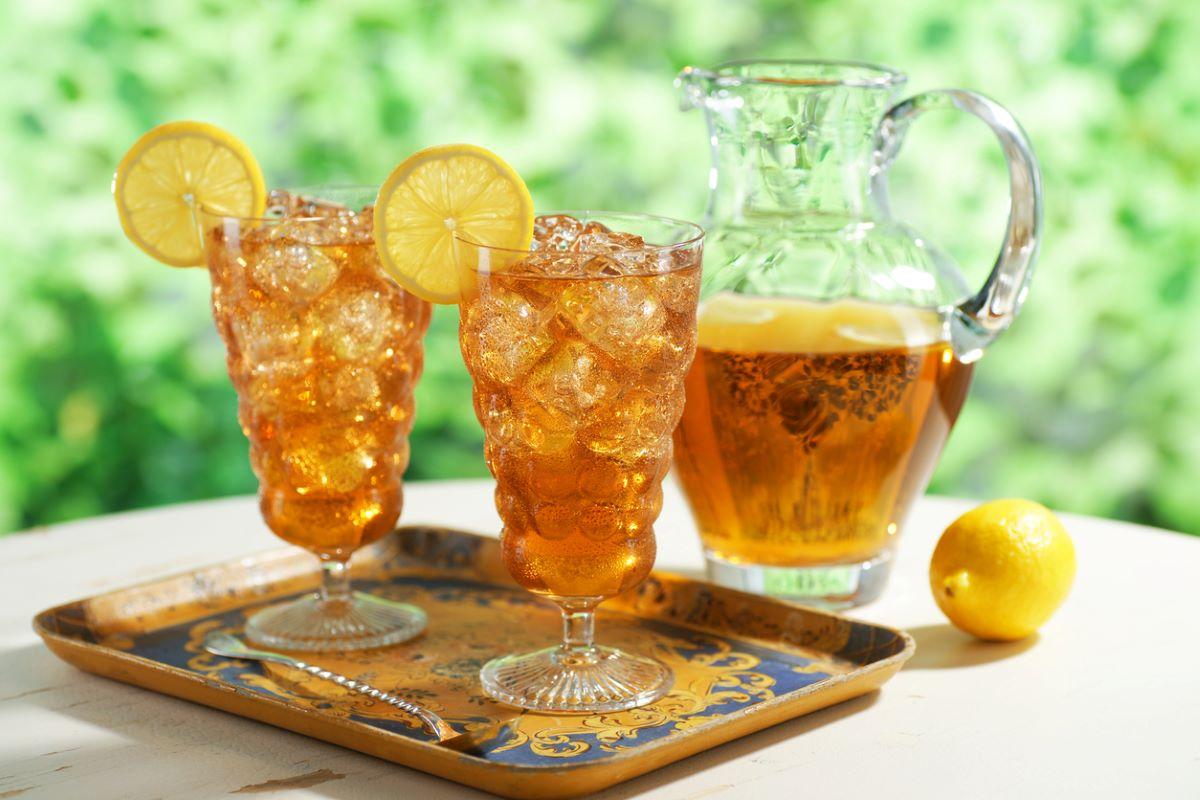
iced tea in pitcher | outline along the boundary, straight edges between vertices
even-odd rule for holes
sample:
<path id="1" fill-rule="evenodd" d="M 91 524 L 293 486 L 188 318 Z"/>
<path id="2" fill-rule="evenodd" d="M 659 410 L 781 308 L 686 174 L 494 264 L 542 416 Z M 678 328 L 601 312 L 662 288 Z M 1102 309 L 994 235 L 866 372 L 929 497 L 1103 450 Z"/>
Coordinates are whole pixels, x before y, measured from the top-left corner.
<path id="1" fill-rule="evenodd" d="M 877 597 L 886 582 L 894 546 L 913 503 L 924 491 L 964 399 L 977 361 L 989 343 L 1011 323 L 1025 298 L 1040 237 L 1040 175 L 1025 133 L 1006 110 L 984 96 L 963 90 L 939 90 L 893 103 L 905 76 L 890 68 L 853 62 L 745 61 L 706 70 L 687 68 L 678 79 L 686 105 L 704 110 L 711 147 L 706 255 L 697 354 L 686 381 L 686 408 L 675 438 L 677 472 L 701 533 L 711 579 L 737 588 L 834 606 L 856 605 Z M 891 214 L 887 197 L 887 171 L 911 122 L 926 109 L 959 108 L 980 117 L 997 134 L 1008 162 L 1011 199 L 1009 222 L 1000 254 L 983 289 L 971 290 L 950 257 Z"/>
<path id="2" fill-rule="evenodd" d="M 831 302 L 716 295 L 701 310 L 698 353 L 686 381 L 687 405 L 675 438 L 678 475 L 688 493 L 710 562 L 787 566 L 865 561 L 885 548 L 929 478 L 966 394 L 973 367 L 956 359 L 936 313 L 923 309 L 850 300 Z M 788 593 L 837 591 L 836 581 L 816 579 L 776 578 L 770 587 Z"/>

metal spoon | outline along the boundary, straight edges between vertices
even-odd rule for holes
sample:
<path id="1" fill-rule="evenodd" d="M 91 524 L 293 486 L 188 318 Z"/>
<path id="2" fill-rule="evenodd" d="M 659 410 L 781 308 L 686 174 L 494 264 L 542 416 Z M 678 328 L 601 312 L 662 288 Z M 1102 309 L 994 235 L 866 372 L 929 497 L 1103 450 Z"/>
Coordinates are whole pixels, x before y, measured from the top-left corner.
<path id="1" fill-rule="evenodd" d="M 329 681 L 352 691 L 387 703 L 417 718 L 424 729 L 434 736 L 439 745 L 462 752 L 478 751 L 480 747 L 511 732 L 520 717 L 496 723 L 481 729 L 459 734 L 439 715 L 414 702 L 389 693 L 368 684 L 302 661 L 281 653 L 252 648 L 236 636 L 222 632 L 213 632 L 206 637 L 204 644 L 206 650 L 214 654 L 230 658 L 277 663 L 308 673 L 320 679 Z"/>

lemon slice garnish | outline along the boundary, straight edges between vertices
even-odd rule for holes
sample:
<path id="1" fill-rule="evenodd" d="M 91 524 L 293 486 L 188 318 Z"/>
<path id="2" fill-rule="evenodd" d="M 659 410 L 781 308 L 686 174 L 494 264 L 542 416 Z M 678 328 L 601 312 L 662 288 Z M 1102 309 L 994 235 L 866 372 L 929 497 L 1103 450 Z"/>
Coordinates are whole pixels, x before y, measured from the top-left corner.
<path id="1" fill-rule="evenodd" d="M 261 169 L 249 149 L 232 135 L 208 123 L 182 121 L 163 124 L 144 134 L 122 158 L 115 173 L 112 189 L 122 227 L 130 240 L 156 260 L 178 268 L 204 264 L 203 248 L 194 210 L 201 206 L 222 216 L 261 217 L 266 203 L 266 188 Z"/>
<path id="2" fill-rule="evenodd" d="M 446 304 L 459 302 L 459 278 L 454 237 L 456 232 L 482 245 L 517 250 L 527 249 L 532 239 L 534 218 L 532 198 L 522 179 L 510 166 L 493 153 L 473 145 L 457 144 L 431 147 L 413 154 L 392 172 L 379 191 L 374 218 L 376 246 L 385 269 L 403 287 L 427 301 Z"/>

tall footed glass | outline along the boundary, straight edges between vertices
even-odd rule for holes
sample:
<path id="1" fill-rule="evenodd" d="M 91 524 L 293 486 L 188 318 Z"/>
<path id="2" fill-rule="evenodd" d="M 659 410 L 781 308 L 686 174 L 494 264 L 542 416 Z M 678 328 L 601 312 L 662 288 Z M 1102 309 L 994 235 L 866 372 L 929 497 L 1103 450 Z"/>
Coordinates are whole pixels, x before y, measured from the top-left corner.
<path id="1" fill-rule="evenodd" d="M 737 588 L 834 606 L 854 605 L 876 598 L 886 583 L 894 547 L 910 507 L 925 489 L 967 393 L 975 363 L 987 345 L 1013 321 L 1026 295 L 1040 238 L 1041 193 L 1038 167 L 1028 140 L 1009 112 L 982 95 L 958 89 L 929 92 L 892 104 L 905 76 L 889 68 L 850 62 L 750 61 L 726 64 L 711 70 L 688 68 L 678 78 L 685 106 L 705 112 L 710 144 L 707 258 L 697 356 L 687 378 L 687 405 L 676 435 L 676 467 L 702 537 L 712 580 Z M 940 108 L 963 109 L 984 121 L 998 137 L 1009 166 L 1011 202 L 1008 226 L 1000 254 L 983 289 L 973 293 L 950 258 L 891 214 L 887 200 L 887 171 L 911 122 L 924 111 Z"/>
<path id="2" fill-rule="evenodd" d="M 460 334 L 463 355 L 474 382 L 474 408 L 484 429 L 486 460 L 497 481 L 496 504 L 503 522 L 502 551 L 506 566 L 521 586 L 558 604 L 563 614 L 563 642 L 557 647 L 491 660 L 480 673 L 485 692 L 499 701 L 535 711 L 598 712 L 632 708 L 655 701 L 671 689 L 671 672 L 658 661 L 594 644 L 594 613 L 600 602 L 637 586 L 648 575 L 656 555 L 653 525 L 662 507 L 662 484 L 671 456 L 671 434 L 683 408 L 683 376 L 693 358 L 703 232 L 689 223 L 641 215 L 574 213 L 537 218 L 533 251 L 509 251 L 460 240 L 457 247 L 463 265 Z"/>
<path id="3" fill-rule="evenodd" d="M 430 319 L 430 305 L 399 288 L 381 272 L 372 236 L 372 187 L 320 188 L 301 195 L 273 192 L 265 219 L 242 219 L 197 212 L 211 277 L 213 316 L 227 349 L 227 368 L 239 396 L 239 419 L 250 444 L 251 463 L 260 483 L 260 507 L 265 521 L 277 536 L 318 556 L 324 576 L 318 593 L 265 608 L 249 619 L 245 632 L 254 643 L 273 648 L 319 651 L 379 647 L 404 641 L 422 632 L 427 620 L 420 608 L 351 591 L 347 563 L 355 551 L 392 531 L 402 506 L 402 474 L 409 460 L 408 437 L 413 421 L 413 390 L 422 368 L 422 338 Z"/>

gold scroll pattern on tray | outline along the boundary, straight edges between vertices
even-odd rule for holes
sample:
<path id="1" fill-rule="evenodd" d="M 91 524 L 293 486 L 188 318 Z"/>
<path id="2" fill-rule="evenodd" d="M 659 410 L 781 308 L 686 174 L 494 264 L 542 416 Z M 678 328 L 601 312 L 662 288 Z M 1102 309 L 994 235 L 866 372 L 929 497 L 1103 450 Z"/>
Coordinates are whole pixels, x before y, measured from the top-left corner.
<path id="1" fill-rule="evenodd" d="M 631 749 L 664 736 L 678 735 L 803 685 L 845 672 L 852 666 L 837 659 L 804 658 L 706 633 L 651 623 L 620 613 L 609 613 L 603 622 L 607 642 L 653 656 L 671 667 L 676 677 L 672 691 L 656 704 L 629 711 L 591 715 L 524 714 L 512 736 L 489 751 L 488 757 L 527 763 L 543 759 L 574 759 Z M 321 666 L 418 702 L 446 718 L 457 730 L 472 730 L 517 714 L 484 696 L 478 682 L 479 666 L 497 652 L 518 651 L 554 641 L 558 612 L 518 592 L 471 582 L 414 580 L 372 587 L 379 594 L 418 604 L 432 614 L 428 634 L 410 643 L 380 650 L 314 655 L 310 659 Z M 415 721 L 384 702 L 373 700 L 307 674 L 284 666 L 251 664 L 212 655 L 203 650 L 203 637 L 217 630 L 238 634 L 252 607 L 192 623 L 182 644 L 188 670 L 279 698 L 325 715 L 353 720 L 419 738 L 428 738 Z"/>

